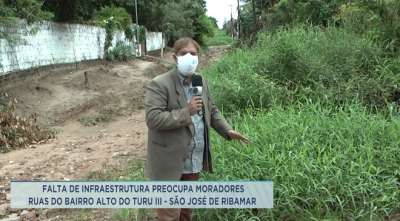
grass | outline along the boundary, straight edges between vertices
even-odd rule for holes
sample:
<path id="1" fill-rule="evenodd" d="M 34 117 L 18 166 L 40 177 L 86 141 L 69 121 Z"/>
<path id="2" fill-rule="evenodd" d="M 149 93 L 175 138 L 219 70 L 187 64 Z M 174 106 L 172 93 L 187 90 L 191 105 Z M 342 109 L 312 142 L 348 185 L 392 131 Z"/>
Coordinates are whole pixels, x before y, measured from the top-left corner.
<path id="1" fill-rule="evenodd" d="M 84 221 L 89 219 L 92 214 L 92 211 L 89 209 L 79 209 L 81 210 L 76 210 L 77 212 L 72 218 L 73 221 Z"/>
<path id="2" fill-rule="evenodd" d="M 234 41 L 231 37 L 226 34 L 224 30 L 216 29 L 213 37 L 209 37 L 205 39 L 207 40 L 205 41 L 207 46 L 215 46 L 226 45 L 230 45 L 235 42 Z"/>
<path id="3" fill-rule="evenodd" d="M 398 76 L 399 60 L 390 56 L 383 50 L 381 45 L 364 36 L 354 35 L 342 29 L 309 27 L 298 26 L 287 30 L 283 29 L 273 33 L 262 33 L 256 46 L 251 49 L 238 49 L 223 57 L 203 72 L 209 83 L 218 107 L 224 111 L 224 116 L 233 127 L 250 138 L 251 144 L 242 148 L 238 142 L 229 143 L 213 132 L 211 138 L 215 174 L 210 175 L 210 180 L 223 181 L 274 181 L 274 208 L 269 210 L 235 209 L 219 209 L 195 210 L 194 220 L 294 220 L 298 221 L 315 220 L 385 220 L 392 219 L 400 214 L 400 171 L 398 167 L 400 162 L 399 147 L 400 124 L 398 102 L 392 96 L 398 88 Z"/>
<path id="4" fill-rule="evenodd" d="M 200 55 L 204 55 L 206 53 L 207 49 L 207 47 L 203 47 L 205 46 L 199 48 L 199 53 Z"/>
<path id="5" fill-rule="evenodd" d="M 130 209 L 124 208 L 126 209 L 119 209 L 114 212 L 112 216 L 113 219 L 116 220 L 137 220 L 135 221 L 147 220 L 148 214 L 150 211 L 154 211 L 150 209 Z"/>
<path id="6" fill-rule="evenodd" d="M 365 105 L 373 105 L 381 108 L 397 99 L 392 95 L 399 93 L 400 83 L 400 59 L 388 57 L 381 45 L 374 43 L 372 39 L 361 36 L 356 36 L 344 30 L 332 28 L 321 29 L 317 27 L 300 26 L 288 30 L 284 29 L 280 30 L 275 33 L 261 33 L 257 44 L 251 49 L 239 49 L 231 52 L 216 62 L 208 69 L 202 72 L 209 80 L 217 103 L 230 111 L 234 111 L 251 106 L 259 108 L 266 108 L 275 100 L 285 105 L 289 105 L 303 99 L 324 100 L 327 106 L 334 105 L 340 105 L 349 100 L 357 99 Z"/>
<path id="7" fill-rule="evenodd" d="M 95 115 L 85 116 L 87 115 L 82 115 L 78 117 L 78 120 L 82 125 L 87 126 L 92 126 L 96 125 L 100 123 L 109 122 L 113 120 L 115 116 L 121 116 L 124 108 L 119 105 L 117 103 L 116 105 L 108 107 L 104 107 L 100 108 L 99 113 Z"/>
<path id="8" fill-rule="evenodd" d="M 82 115 L 78 117 L 78 121 L 84 126 L 93 126 L 98 124 L 99 123 L 103 122 L 107 122 L 111 119 L 105 116 L 101 115 L 97 115 L 93 117 L 91 117 Z"/>
<path id="9" fill-rule="evenodd" d="M 147 179 L 144 173 L 144 162 L 140 160 L 136 160 L 132 162 L 126 165 L 126 166 L 123 171 L 106 170 L 105 169 L 103 173 L 96 173 L 90 170 L 86 178 L 86 181 L 114 181 L 118 180 L 127 181 L 140 181 L 147 180 Z"/>
<path id="10" fill-rule="evenodd" d="M 294 105 L 287 110 L 276 104 L 267 112 L 248 109 L 228 119 L 233 128 L 249 137 L 251 144 L 242 148 L 238 142 L 229 143 L 213 132 L 211 139 L 215 169 L 215 174 L 210 174 L 210 180 L 233 181 L 241 180 L 248 181 L 274 181 L 274 208 L 270 210 L 259 210 L 257 215 L 253 215 L 252 211 L 247 209 L 230 209 L 196 210 L 194 220 L 359 220 L 384 220 L 385 217 L 400 214 L 399 194 L 400 190 L 400 155 L 398 150 L 400 143 L 400 119 L 395 115 L 389 122 L 383 114 L 372 115 L 358 104 L 351 104 L 344 110 L 322 108 L 319 103 L 310 103 Z"/>

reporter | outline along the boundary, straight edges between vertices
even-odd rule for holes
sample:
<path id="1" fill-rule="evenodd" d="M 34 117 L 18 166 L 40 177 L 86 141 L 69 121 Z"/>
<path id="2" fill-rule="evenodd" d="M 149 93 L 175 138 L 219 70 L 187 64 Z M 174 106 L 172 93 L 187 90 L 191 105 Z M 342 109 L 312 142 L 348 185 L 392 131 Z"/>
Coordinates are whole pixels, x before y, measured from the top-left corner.
<path id="1" fill-rule="evenodd" d="M 197 42 L 190 38 L 180 38 L 174 45 L 175 54 L 173 55 L 176 65 L 172 70 L 156 77 L 150 82 L 146 93 L 145 110 L 148 129 L 148 145 L 145 172 L 150 181 L 198 181 L 201 170 L 213 173 L 210 145 L 210 128 L 214 129 L 219 135 L 230 141 L 236 138 L 243 146 L 242 142 L 249 143 L 249 139 L 238 132 L 234 131 L 220 113 L 213 100 L 206 79 L 202 77 L 202 86 L 203 92 L 201 96 L 193 96 L 192 77 L 196 70 L 198 64 L 199 46 Z M 189 221 L 192 209 L 157 209 L 159 221 Z"/>

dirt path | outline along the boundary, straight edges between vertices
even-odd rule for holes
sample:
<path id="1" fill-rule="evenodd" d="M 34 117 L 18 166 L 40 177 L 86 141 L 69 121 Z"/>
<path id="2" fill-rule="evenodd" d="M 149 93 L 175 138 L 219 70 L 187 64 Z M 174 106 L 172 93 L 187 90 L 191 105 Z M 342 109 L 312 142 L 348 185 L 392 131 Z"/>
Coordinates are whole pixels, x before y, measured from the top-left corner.
<path id="1" fill-rule="evenodd" d="M 145 159 L 146 155 L 147 133 L 143 108 L 145 91 L 148 83 L 153 77 L 170 69 L 173 61 L 171 49 L 164 54 L 167 62 L 136 59 L 126 62 L 98 67 L 93 67 L 83 71 L 78 71 L 63 75 L 52 76 L 34 83 L 29 83 L 15 87 L 10 87 L 2 91 L 15 98 L 19 101 L 17 108 L 18 114 L 25 115 L 32 113 L 39 113 L 43 124 L 59 132 L 56 139 L 43 144 L 33 146 L 34 148 L 15 150 L 1 155 L 0 166 L 0 218 L 6 218 L 10 215 L 19 216 L 22 210 L 10 210 L 6 208 L 9 202 L 9 186 L 11 180 L 36 181 L 42 181 L 85 180 L 89 173 L 104 173 L 108 171 L 122 171 L 126 164 L 137 159 Z M 99 220 L 94 217 L 102 217 L 102 220 L 109 220 L 110 212 L 106 210 L 92 210 L 89 217 L 81 220 Z M 210 60 L 220 55 L 219 51 L 227 47 L 217 47 L 209 50 L 203 57 L 203 64 L 208 65 Z M 25 210 L 30 214 L 19 217 L 35 217 L 39 220 L 47 220 L 50 216 L 43 215 L 43 210 Z M 63 214 L 58 220 L 71 220 L 70 214 L 56 213 L 51 218 L 57 220 L 57 214 Z M 85 83 L 85 71 L 88 84 Z"/>

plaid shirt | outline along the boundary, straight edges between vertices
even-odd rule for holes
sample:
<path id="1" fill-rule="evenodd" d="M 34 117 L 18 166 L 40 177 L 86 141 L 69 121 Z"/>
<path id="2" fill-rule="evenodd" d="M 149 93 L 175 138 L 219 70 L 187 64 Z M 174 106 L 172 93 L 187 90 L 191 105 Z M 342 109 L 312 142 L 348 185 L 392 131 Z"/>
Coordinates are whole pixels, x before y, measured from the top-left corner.
<path id="1" fill-rule="evenodd" d="M 205 146 L 204 131 L 204 127 L 203 114 L 202 110 L 191 117 L 193 123 L 191 126 L 194 132 L 193 137 L 190 144 L 190 148 L 188 157 L 186 159 L 183 174 L 194 173 L 198 173 L 202 170 L 203 166 L 203 154 Z M 193 87 L 191 83 L 189 85 L 186 81 L 186 79 L 181 76 L 178 71 L 178 77 L 180 81 L 187 103 L 188 103 L 192 100 L 194 96 L 192 90 Z"/>

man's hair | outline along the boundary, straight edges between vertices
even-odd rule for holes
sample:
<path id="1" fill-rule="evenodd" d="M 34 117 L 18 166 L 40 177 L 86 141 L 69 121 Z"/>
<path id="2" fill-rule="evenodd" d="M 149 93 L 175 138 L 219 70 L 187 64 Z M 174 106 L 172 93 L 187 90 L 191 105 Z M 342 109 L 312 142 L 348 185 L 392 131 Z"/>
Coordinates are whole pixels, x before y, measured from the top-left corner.
<path id="1" fill-rule="evenodd" d="M 179 39 L 175 42 L 174 46 L 175 54 L 176 54 L 183 48 L 190 44 L 193 44 L 196 48 L 198 53 L 199 51 L 200 45 L 194 40 L 190 38 L 186 37 L 184 37 Z"/>

